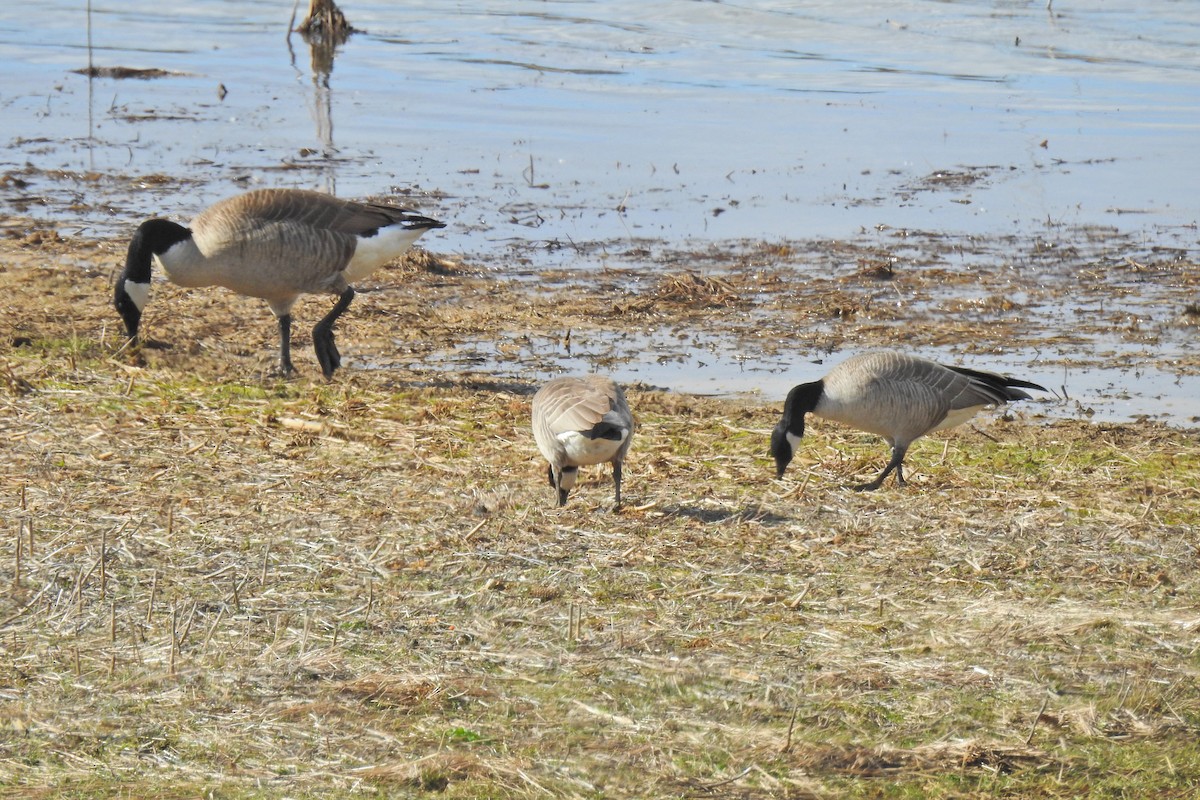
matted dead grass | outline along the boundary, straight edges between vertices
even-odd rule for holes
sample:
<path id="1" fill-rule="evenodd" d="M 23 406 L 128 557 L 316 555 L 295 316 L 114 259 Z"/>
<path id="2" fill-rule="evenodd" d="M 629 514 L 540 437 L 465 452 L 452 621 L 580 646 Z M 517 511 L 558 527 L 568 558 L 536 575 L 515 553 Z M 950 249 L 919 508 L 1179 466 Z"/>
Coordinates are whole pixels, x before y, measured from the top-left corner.
<path id="1" fill-rule="evenodd" d="M 124 243 L 79 244 L 31 234 L 0 244 L 0 389 L 3 496 L 8 522 L 0 567 L 0 796 L 264 797 L 397 796 L 481 797 L 1192 796 L 1200 782 L 1200 449 L 1195 432 L 1146 423 L 1113 426 L 1002 417 L 917 443 L 910 455 L 911 487 L 863 495 L 843 488 L 886 461 L 878 439 L 815 422 L 788 481 L 772 481 L 765 441 L 778 407 L 628 389 L 640 423 L 627 468 L 625 512 L 611 515 L 608 473 L 587 469 L 567 508 L 555 510 L 526 420 L 533 385 L 495 385 L 433 370 L 346 368 L 328 385 L 297 342 L 298 380 L 270 378 L 276 343 L 271 315 L 253 300 L 157 285 L 148 333 L 170 347 L 121 353 L 107 288 Z M 343 350 L 362 364 L 404 348 L 430 357 L 459 338 L 562 327 L 556 297 L 591 280 L 600 300 L 568 324 L 615 325 L 639 298 L 619 269 L 539 283 L 502 279 L 456 259 L 423 257 L 369 285 L 339 330 Z M 735 264 L 715 279 L 674 264 L 648 288 L 662 301 L 633 315 L 698 314 L 697 303 L 769 305 L 797 285 L 784 274 Z M 315 321 L 325 301 L 316 298 L 299 312 Z"/>

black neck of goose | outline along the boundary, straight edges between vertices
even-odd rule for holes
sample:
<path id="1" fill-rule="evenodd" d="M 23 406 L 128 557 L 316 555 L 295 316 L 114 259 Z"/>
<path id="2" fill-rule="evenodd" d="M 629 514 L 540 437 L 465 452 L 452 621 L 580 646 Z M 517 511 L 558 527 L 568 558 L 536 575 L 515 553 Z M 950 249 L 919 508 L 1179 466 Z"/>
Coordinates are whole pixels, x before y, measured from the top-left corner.
<path id="1" fill-rule="evenodd" d="M 122 281 L 132 281 L 136 283 L 149 283 L 151 279 L 152 256 L 166 252 L 173 246 L 191 236 L 191 231 L 182 225 L 163 219 L 151 219 L 141 224 L 132 238 L 129 246 L 125 268 L 122 275 Z"/>
<path id="2" fill-rule="evenodd" d="M 802 437 L 804 430 L 804 419 L 806 414 L 815 410 L 824 392 L 824 384 L 823 380 L 797 385 L 790 391 L 786 399 L 784 407 L 782 420 L 786 431 Z"/>

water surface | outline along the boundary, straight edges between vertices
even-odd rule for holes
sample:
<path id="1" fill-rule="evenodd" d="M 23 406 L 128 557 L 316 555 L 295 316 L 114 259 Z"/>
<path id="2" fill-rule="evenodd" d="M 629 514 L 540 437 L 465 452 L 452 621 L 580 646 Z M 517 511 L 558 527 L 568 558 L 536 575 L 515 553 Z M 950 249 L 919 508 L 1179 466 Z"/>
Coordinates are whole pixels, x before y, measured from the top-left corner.
<path id="1" fill-rule="evenodd" d="M 1194 180 L 1200 166 L 1200 6 L 1190 0 L 1033 1 L 741 2 L 594 0 L 419 4 L 358 0 L 344 9 L 359 32 L 338 51 L 331 73 L 314 70 L 306 43 L 286 30 L 292 10 L 288 3 L 198 0 L 183 4 L 98 0 L 86 3 L 45 0 L 34 15 L 17 3 L 0 7 L 0 171 L 21 174 L 26 185 L 0 188 L 8 212 L 51 218 L 76 235 L 113 235 L 152 211 L 187 218 L 217 198 L 254 185 L 321 188 L 349 196 L 397 194 L 452 223 L 436 245 L 502 273 L 601 266 L 615 245 L 648 241 L 679 249 L 716 241 L 870 237 L 879 228 L 932 230 L 963 237 L 1025 237 L 1100 226 L 1146 245 L 1195 253 L 1200 206 Z M 680 390 L 731 392 L 753 382 L 770 397 L 790 381 L 784 365 L 719 341 L 676 362 L 637 364 L 638 379 Z M 1194 374 L 1158 369 L 1162 384 L 1136 394 L 1170 420 L 1200 391 Z M 166 69 L 171 75 L 151 80 L 92 78 L 74 71 L 90 66 Z M 1114 399 L 1131 375 L 1100 370 L 1082 389 Z M 1188 348 L 1195 338 L 1174 335 L 1159 348 Z M 978 257 L 1002 262 L 1003 247 Z"/>

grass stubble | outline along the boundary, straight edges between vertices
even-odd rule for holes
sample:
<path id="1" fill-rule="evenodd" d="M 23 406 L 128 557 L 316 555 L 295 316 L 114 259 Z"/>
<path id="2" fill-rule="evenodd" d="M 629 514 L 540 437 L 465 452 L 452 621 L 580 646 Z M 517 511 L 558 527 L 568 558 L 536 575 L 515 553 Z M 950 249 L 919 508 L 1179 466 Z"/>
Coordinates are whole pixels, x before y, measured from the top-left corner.
<path id="1" fill-rule="evenodd" d="M 368 285 L 339 329 L 349 366 L 325 384 L 307 351 L 294 381 L 270 378 L 276 331 L 262 304 L 220 292 L 157 287 L 148 334 L 171 345 L 122 353 L 108 285 L 122 242 L 67 242 L 40 232 L 0 244 L 0 391 L 4 513 L 0 574 L 0 797 L 1033 797 L 1193 797 L 1200 789 L 1200 449 L 1195 432 L 1144 422 L 1113 425 L 1006 415 L 919 442 L 908 456 L 913 486 L 860 495 L 842 487 L 882 467 L 887 451 L 878 439 L 817 421 L 786 481 L 774 481 L 765 449 L 779 404 L 692 397 L 628 387 L 640 425 L 627 467 L 627 509 L 613 515 L 607 470 L 587 469 L 567 508 L 556 511 L 526 422 L 532 386 L 423 370 L 420 363 L 465 340 L 507 341 L 630 324 L 723 324 L 770 342 L 765 318 L 801 331 L 809 314 L 827 342 L 884 342 L 902 330 L 934 341 L 971 331 L 975 349 L 1013 338 L 1001 285 L 937 325 L 901 326 L 854 287 L 894 281 L 888 254 L 856 253 L 846 274 L 798 284 L 782 269 L 663 256 L 667 276 L 621 293 L 621 268 L 526 281 L 488 275 L 424 254 Z M 553 313 L 564 295 L 592 282 L 597 304 L 566 320 Z M 324 299 L 299 311 L 314 320 Z"/>

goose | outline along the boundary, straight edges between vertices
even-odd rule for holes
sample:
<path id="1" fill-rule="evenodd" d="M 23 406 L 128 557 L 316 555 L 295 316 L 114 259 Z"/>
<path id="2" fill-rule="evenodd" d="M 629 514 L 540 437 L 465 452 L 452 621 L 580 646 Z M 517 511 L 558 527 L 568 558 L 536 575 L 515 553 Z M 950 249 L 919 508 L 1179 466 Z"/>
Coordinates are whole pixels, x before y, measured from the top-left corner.
<path id="1" fill-rule="evenodd" d="M 570 491 L 575 485 L 580 466 L 611 462 L 615 494 L 614 511 L 621 507 L 622 464 L 630 445 L 634 422 L 625 397 L 620 387 L 608 377 L 597 375 L 583 377 L 566 376 L 553 379 L 543 385 L 534 396 L 532 404 L 532 428 L 538 448 L 549 463 L 548 476 L 551 487 L 555 490 L 557 507 L 565 506 Z"/>
<path id="2" fill-rule="evenodd" d="M 893 351 L 872 351 L 856 355 L 839 364 L 822 379 L 792 387 L 786 399 L 782 416 L 771 435 L 771 452 L 781 479 L 803 435 L 805 415 L 809 413 L 882 436 L 892 448 L 892 458 L 877 479 L 853 488 L 868 491 L 879 489 L 885 478 L 895 470 L 898 485 L 905 485 L 902 466 L 909 445 L 923 435 L 964 423 L 984 407 L 1001 405 L 1013 400 L 1033 399 L 1018 387 L 1048 392 L 1039 384 L 961 367 L 945 366 L 930 360 Z"/>
<path id="3" fill-rule="evenodd" d="M 115 286 L 114 303 L 132 343 L 137 341 L 142 313 L 149 298 L 152 262 L 156 259 L 172 282 L 185 287 L 223 286 L 240 294 L 265 299 L 278 320 L 281 343 L 279 365 L 284 376 L 295 372 L 290 357 L 291 310 L 301 294 L 326 293 L 339 295 L 333 309 L 312 328 L 313 345 L 325 379 L 329 379 L 342 362 L 333 337 L 333 324 L 350 305 L 355 293 L 352 284 L 404 252 L 426 231 L 445 224 L 400 207 L 340 199 L 323 193 L 293 189 L 261 189 L 228 198 L 207 208 L 187 227 L 159 217 L 142 222 L 130 241 L 125 267 Z"/>

